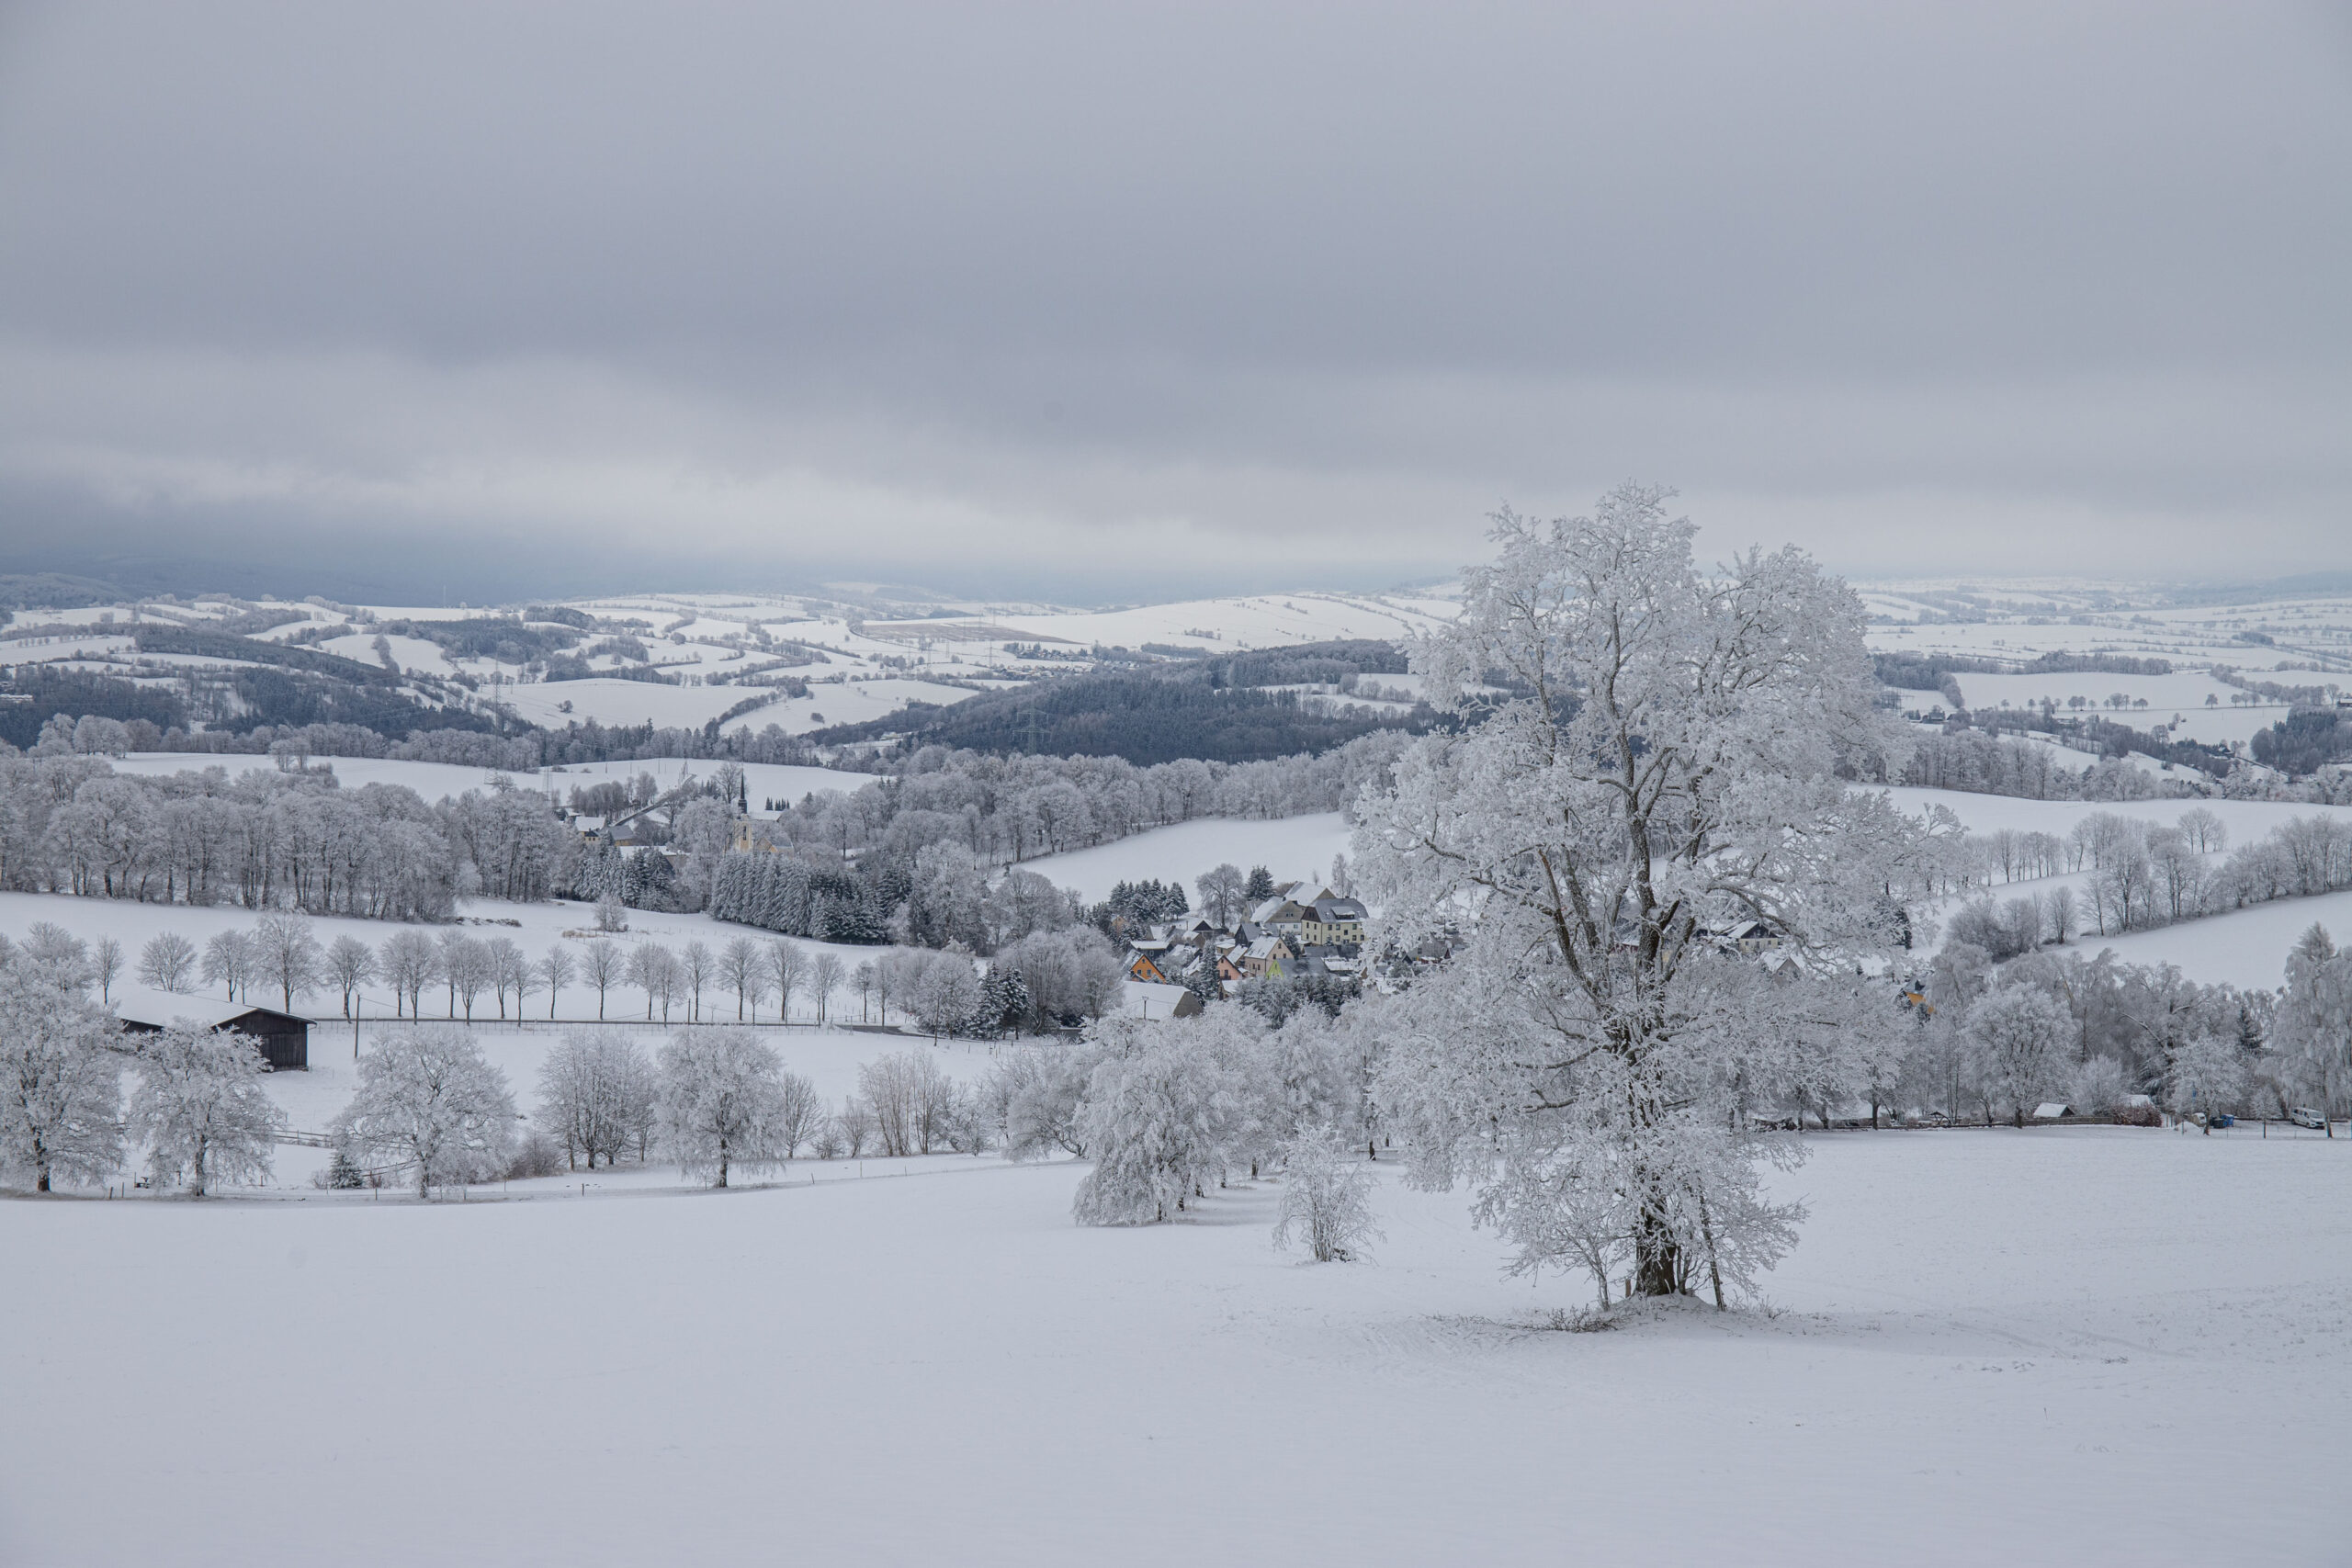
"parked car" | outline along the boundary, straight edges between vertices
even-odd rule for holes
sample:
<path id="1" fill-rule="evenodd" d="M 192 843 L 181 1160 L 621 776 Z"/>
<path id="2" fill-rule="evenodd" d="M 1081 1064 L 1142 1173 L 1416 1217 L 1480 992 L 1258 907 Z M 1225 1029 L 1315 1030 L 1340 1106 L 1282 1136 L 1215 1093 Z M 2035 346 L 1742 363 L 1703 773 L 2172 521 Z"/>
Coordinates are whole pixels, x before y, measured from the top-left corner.
<path id="1" fill-rule="evenodd" d="M 2319 1110 L 2307 1107 L 2298 1107 L 2288 1111 L 2288 1120 L 2296 1125 L 2314 1130 L 2326 1131 L 2327 1120 Z"/>

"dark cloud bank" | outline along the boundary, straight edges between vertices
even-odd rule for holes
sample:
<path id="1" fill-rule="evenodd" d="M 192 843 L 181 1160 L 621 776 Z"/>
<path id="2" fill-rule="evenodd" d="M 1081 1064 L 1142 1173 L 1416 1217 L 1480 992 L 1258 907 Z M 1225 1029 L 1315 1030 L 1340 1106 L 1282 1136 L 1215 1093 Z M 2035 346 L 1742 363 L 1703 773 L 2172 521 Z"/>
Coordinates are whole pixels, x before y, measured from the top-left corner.
<path id="1" fill-rule="evenodd" d="M 2235 578 L 2352 567 L 2352 31 L 2340 10 L 2287 6 L 1857 7 L 436 6 L 13 7 L 0 19 L 0 570 L 108 570 L 130 581 L 428 598 L 461 578 L 458 597 L 899 577 L 1007 597 L 1136 598 L 1294 582 L 1373 587 L 1450 570 L 1476 553 L 1488 508 L 1572 509 L 1627 475 L 1677 483 L 1717 548 L 1795 538 L 1849 571 Z"/>

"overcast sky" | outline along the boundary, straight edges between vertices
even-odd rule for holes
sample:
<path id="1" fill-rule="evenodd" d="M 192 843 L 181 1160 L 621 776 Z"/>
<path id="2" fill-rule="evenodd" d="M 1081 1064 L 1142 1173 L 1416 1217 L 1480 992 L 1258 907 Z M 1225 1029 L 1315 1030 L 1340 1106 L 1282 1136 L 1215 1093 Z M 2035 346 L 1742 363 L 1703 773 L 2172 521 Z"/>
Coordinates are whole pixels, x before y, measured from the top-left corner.
<path id="1" fill-rule="evenodd" d="M 0 566 L 258 573 L 271 586 L 482 598 L 581 589 L 912 580 L 1005 597 L 1163 599 L 1213 587 L 1379 586 L 1451 570 L 1480 553 L 1488 510 L 1578 511 L 1619 478 L 1675 484 L 1714 548 L 1796 540 L 1847 572 L 2220 579 L 2352 567 L 2352 15 L 2341 5 L 1666 6 L 946 5 L 521 6 L 296 3 L 0 8 Z"/>

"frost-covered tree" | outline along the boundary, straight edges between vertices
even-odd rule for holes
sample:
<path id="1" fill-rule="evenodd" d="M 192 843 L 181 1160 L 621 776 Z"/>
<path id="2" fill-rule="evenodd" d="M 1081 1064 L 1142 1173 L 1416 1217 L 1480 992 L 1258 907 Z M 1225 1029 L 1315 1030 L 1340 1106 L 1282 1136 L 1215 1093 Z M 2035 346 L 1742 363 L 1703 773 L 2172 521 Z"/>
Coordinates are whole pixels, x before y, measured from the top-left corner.
<path id="1" fill-rule="evenodd" d="M 970 959 L 956 953 L 933 954 L 912 989 L 908 1007 L 925 1032 L 943 1037 L 963 1032 L 970 1027 L 981 1005 L 980 984 Z"/>
<path id="2" fill-rule="evenodd" d="M 556 1019 L 560 990 L 577 976 L 578 962 L 562 941 L 559 940 L 551 944 L 537 966 L 537 978 L 549 997 L 549 1021 Z"/>
<path id="3" fill-rule="evenodd" d="M 851 1158 L 860 1157 L 875 1142 L 876 1134 L 876 1118 L 872 1108 L 860 1095 L 845 1096 L 842 1109 L 833 1121 L 841 1138 L 844 1152 Z"/>
<path id="4" fill-rule="evenodd" d="M 197 948 L 182 934 L 165 931 L 150 939 L 141 948 L 138 973 L 141 983 L 154 989 L 175 994 L 188 991 L 194 984 L 198 958 Z"/>
<path id="5" fill-rule="evenodd" d="M 582 978 L 596 991 L 598 1020 L 605 1020 L 607 995 L 610 987 L 625 982 L 626 964 L 622 955 L 610 941 L 600 940 L 588 942 L 582 953 Z"/>
<path id="6" fill-rule="evenodd" d="M 1200 908 L 1212 922 L 1221 928 L 1232 925 L 1244 907 L 1247 880 L 1238 868 L 1228 863 L 1220 864 L 1196 879 L 1195 886 L 1200 896 Z"/>
<path id="7" fill-rule="evenodd" d="M 653 1020 L 657 1001 L 662 1005 L 666 1019 L 668 995 L 673 982 L 673 958 L 666 947 L 650 942 L 639 943 L 628 953 L 625 971 L 628 983 L 642 990 L 646 998 L 646 1016 L 649 1022 Z"/>
<path id="8" fill-rule="evenodd" d="M 377 1043 L 360 1065 L 360 1080 L 353 1100 L 331 1124 L 333 1142 L 355 1156 L 413 1166 L 419 1197 L 428 1197 L 433 1187 L 457 1182 L 494 1179 L 504 1170 L 514 1147 L 516 1114 L 504 1074 L 486 1060 L 469 1030 L 448 1024 L 424 1024 L 396 1031 Z"/>
<path id="9" fill-rule="evenodd" d="M 830 998 L 842 984 L 845 970 L 842 960 L 835 953 L 820 950 L 811 961 L 808 975 L 808 990 L 816 1005 L 819 1024 L 822 1027 L 828 1021 Z"/>
<path id="10" fill-rule="evenodd" d="M 1426 1183 L 1469 1179 L 1530 1268 L 1580 1260 L 1560 1228 L 1594 1213 L 1645 1296 L 1746 1284 L 1790 1245 L 1796 1211 L 1764 1201 L 1758 1163 L 1790 1156 L 1783 1143 L 1744 1136 L 1736 1108 L 1803 1080 L 1850 1026 L 1857 972 L 1892 964 L 1902 931 L 1894 890 L 1907 882 L 1921 834 L 1882 794 L 1848 791 L 1843 774 L 1900 765 L 1897 727 L 1871 705 L 1875 684 L 1858 599 L 1795 550 L 1745 555 L 1710 576 L 1693 566 L 1693 525 L 1667 515 L 1664 491 L 1628 485 L 1603 498 L 1594 516 L 1544 524 L 1506 513 L 1497 518 L 1498 561 L 1466 573 L 1463 613 L 1412 652 L 1431 702 L 1449 711 L 1491 710 L 1483 725 L 1419 741 L 1396 762 L 1393 790 L 1363 798 L 1355 871 L 1381 904 L 1391 938 L 1408 942 L 1466 923 L 1467 950 L 1398 999 L 1378 1101 Z M 1729 948 L 1716 933 L 1752 918 L 1781 933 L 1770 968 Z"/>
<path id="11" fill-rule="evenodd" d="M 763 955 L 765 986 L 777 1000 L 780 1022 L 789 1023 L 792 999 L 805 989 L 808 974 L 808 961 L 806 952 L 789 940 L 777 938 L 766 942 Z"/>
<path id="12" fill-rule="evenodd" d="M 407 1015 L 413 1020 L 420 1016 L 422 991 L 436 978 L 440 953 L 432 939 L 420 931 L 407 931 L 395 933 L 381 945 L 379 960 L 380 976 L 395 993 L 397 1017 L 401 999 L 405 998 Z"/>
<path id="13" fill-rule="evenodd" d="M 88 945 L 62 926 L 51 921 L 34 921 L 28 929 L 25 949 L 28 954 L 75 989 L 86 987 L 93 980 Z"/>
<path id="14" fill-rule="evenodd" d="M 119 1024 L 102 1009 L 83 996 L 72 974 L 21 951 L 0 956 L 0 1168 L 32 1178 L 36 1190 L 50 1191 L 58 1179 L 89 1181 L 102 1178 L 120 1166 L 119 1059 L 111 1048 L 119 1041 Z"/>
<path id="15" fill-rule="evenodd" d="M 2077 1112 L 2087 1115 L 2104 1115 L 2120 1107 L 2130 1091 L 2123 1066 L 2116 1057 L 2103 1054 L 2091 1055 L 2077 1065 L 2070 1078 L 2067 1092 L 2068 1101 Z"/>
<path id="16" fill-rule="evenodd" d="M 110 987 L 121 975 L 125 962 L 124 948 L 119 940 L 110 935 L 100 938 L 93 946 L 89 967 L 91 977 L 99 988 L 101 1004 L 111 1003 Z"/>
<path id="17" fill-rule="evenodd" d="M 1301 1134 L 1289 1144 L 1284 1153 L 1280 1218 L 1273 1233 L 1274 1247 L 1285 1249 L 1295 1241 L 1306 1247 L 1316 1262 L 1352 1261 L 1367 1256 L 1368 1242 L 1381 1237 L 1371 1211 L 1372 1176 L 1336 1131 L 1325 1126 Z"/>
<path id="18" fill-rule="evenodd" d="M 533 982 L 533 966 L 513 939 L 501 936 L 490 939 L 482 944 L 487 983 L 493 991 L 501 1020 L 505 1019 L 506 996 L 511 992 L 515 998 L 516 1017 L 521 1018 L 523 1001 Z"/>
<path id="19" fill-rule="evenodd" d="M 2064 1006 L 2041 990 L 2023 985 L 1999 988 L 1973 1005 L 1965 1027 L 1973 1077 L 1988 1103 L 2006 1106 L 2016 1126 L 2022 1126 L 2031 1108 L 2061 1085 L 2070 1072 L 2073 1021 Z"/>
<path id="20" fill-rule="evenodd" d="M 136 1070 L 139 1082 L 130 1103 L 130 1125 L 148 1145 L 151 1170 L 158 1183 L 176 1182 L 185 1172 L 190 1194 L 202 1198 L 213 1184 L 265 1179 L 272 1169 L 276 1134 L 286 1118 L 263 1088 L 267 1065 L 254 1043 L 242 1034 L 208 1030 L 182 1020 L 140 1041 Z"/>
<path id="21" fill-rule="evenodd" d="M 608 1167 L 640 1141 L 640 1134 L 653 1114 L 659 1089 L 650 1061 L 635 1041 L 590 1031 L 571 1030 L 543 1060 L 538 1083 L 538 1128 L 560 1144 L 571 1165 L 583 1158 L 593 1170 L 600 1160 Z"/>
<path id="22" fill-rule="evenodd" d="M 874 1114 L 874 1133 L 884 1156 L 898 1156 L 932 1153 L 935 1148 L 951 1144 L 952 1125 L 960 1109 L 957 1090 L 928 1050 L 893 1053 L 859 1067 L 859 1097 Z"/>
<path id="23" fill-rule="evenodd" d="M 794 1157 L 803 1145 L 814 1145 L 830 1119 L 824 1100 L 812 1079 L 786 1070 L 780 1075 L 774 1127 L 776 1142 L 785 1158 Z"/>
<path id="24" fill-rule="evenodd" d="M 222 984 L 226 999 L 235 1001 L 255 971 L 256 964 L 251 939 L 243 933 L 232 931 L 221 931 L 207 941 L 202 962 L 202 978 L 208 984 Z"/>
<path id="25" fill-rule="evenodd" d="M 707 944 L 698 940 L 690 940 L 680 953 L 680 975 L 683 985 L 690 995 L 690 1021 L 699 1022 L 699 1010 L 704 992 L 718 980 L 718 962 L 717 956 Z"/>
<path id="26" fill-rule="evenodd" d="M 446 936 L 441 940 L 439 958 L 443 979 L 451 994 L 451 1016 L 455 1017 L 457 1007 L 462 1005 L 465 1020 L 469 1023 L 480 992 L 490 986 L 497 970 L 492 950 L 482 941 L 462 936 Z"/>
<path id="27" fill-rule="evenodd" d="M 2199 1032 L 2178 1044 L 2167 1061 L 2165 1085 L 2167 1107 L 2179 1115 L 2199 1112 L 2209 1115 L 2234 1112 L 2245 1097 L 2249 1078 L 2246 1054 L 2233 1036 Z"/>
<path id="28" fill-rule="evenodd" d="M 2331 1122 L 2352 1105 L 2352 954 L 2338 953 L 2324 927 L 2314 922 L 2299 940 L 2287 957 L 2286 978 L 2271 1029 L 2270 1043 L 2282 1057 L 2283 1075 L 2297 1093 L 2315 1102 Z"/>
<path id="29" fill-rule="evenodd" d="M 1095 1164 L 1073 1196 L 1073 1216 L 1083 1224 L 1117 1224 L 1163 1222 L 1223 1173 L 1224 1084 L 1217 1065 L 1207 1052 L 1193 1048 L 1173 1023 L 1102 1033 L 1115 1043 L 1095 1067 L 1080 1110 L 1077 1137 Z"/>
<path id="30" fill-rule="evenodd" d="M 1057 1152 L 1082 1157 L 1087 1150 L 1079 1132 L 1079 1110 L 1100 1054 L 1091 1045 L 1032 1047 L 1010 1052 L 992 1068 L 983 1090 L 986 1100 L 998 1110 L 1001 1137 L 1008 1157 L 1017 1161 L 1052 1156 Z"/>
<path id="31" fill-rule="evenodd" d="M 312 932 L 308 914 L 296 910 L 264 915 L 252 939 L 255 976 L 266 986 L 278 989 L 282 1009 L 290 1012 L 297 995 L 304 994 L 321 983 L 323 976 L 324 953 Z"/>
<path id="32" fill-rule="evenodd" d="M 783 1072 L 776 1054 L 748 1030 L 729 1028 L 676 1036 L 661 1053 L 661 1124 L 663 1145 L 687 1173 L 708 1176 L 715 1187 L 727 1188 L 732 1170 L 775 1166 L 789 1157 L 790 1145 L 785 1143 Z"/>
<path id="33" fill-rule="evenodd" d="M 361 988 L 377 975 L 375 954 L 366 944 L 348 935 L 341 935 L 330 945 L 324 953 L 323 971 L 326 981 L 341 993 L 343 1017 L 351 1018 Z"/>
<path id="34" fill-rule="evenodd" d="M 759 998 L 765 994 L 764 976 L 758 945 L 753 939 L 740 935 L 730 939 L 719 953 L 718 976 L 721 982 L 734 992 L 737 998 L 739 1023 L 755 1016 Z"/>

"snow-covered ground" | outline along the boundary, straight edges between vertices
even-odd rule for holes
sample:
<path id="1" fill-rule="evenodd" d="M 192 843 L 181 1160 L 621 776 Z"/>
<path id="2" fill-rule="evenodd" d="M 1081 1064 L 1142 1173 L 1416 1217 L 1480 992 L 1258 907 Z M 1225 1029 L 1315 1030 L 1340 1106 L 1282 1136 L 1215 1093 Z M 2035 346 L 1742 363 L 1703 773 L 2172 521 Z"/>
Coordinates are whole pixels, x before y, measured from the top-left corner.
<path id="1" fill-rule="evenodd" d="M 2004 829 L 2064 835 L 2082 818 L 2103 811 L 2170 826 L 2190 809 L 2203 807 L 2221 818 L 2229 833 L 2231 847 L 2260 839 L 2278 826 L 2297 816 L 2324 815 L 2352 821 L 2352 807 L 2215 799 L 2166 799 L 2122 802 L 2033 800 L 2003 795 L 1900 786 L 1887 791 L 1901 808 L 1916 814 L 1930 803 L 1949 807 L 1971 831 L 1985 835 Z"/>
<path id="2" fill-rule="evenodd" d="M 2046 698 L 2054 700 L 2060 713 L 2071 716 L 2077 711 L 2067 706 L 2069 698 L 2082 696 L 2098 713 L 2112 715 L 2123 722 L 2142 725 L 2204 705 L 2209 696 L 2223 706 L 2243 694 L 2201 671 L 2176 672 L 2163 676 L 2082 672 L 2013 674 L 1963 674 L 1957 676 L 1964 704 L 1972 707 L 2039 707 Z M 2114 694 L 2148 700 L 2149 709 L 2113 710 L 2105 705 Z"/>
<path id="3" fill-rule="evenodd" d="M 2208 984 L 2228 983 L 2243 987 L 2277 988 L 2284 983 L 2285 961 L 2293 943 L 2314 922 L 2324 925 L 2340 944 L 2352 940 L 2352 891 L 2307 897 L 2289 898 L 2172 926 L 2109 937 L 2078 937 L 2076 945 L 2086 953 L 2111 948 L 2120 961 L 2138 964 L 2172 964 L 2190 979 Z"/>
<path id="4" fill-rule="evenodd" d="M 1139 606 L 1112 611 L 1041 614 L 989 614 L 961 622 L 866 622 L 867 634 L 902 638 L 924 637 L 942 649 L 966 648 L 977 657 L 1002 640 L 1004 632 L 1085 648 L 1096 645 L 1138 648 L 1150 642 L 1219 651 L 1347 638 L 1396 639 L 1448 621 L 1459 611 L 1458 601 L 1434 594 L 1351 594 L 1303 592 Z"/>
<path id="5" fill-rule="evenodd" d="M 580 680 L 501 686 L 495 694 L 529 723 L 560 729 L 568 722 L 595 720 L 607 726 L 630 726 L 650 722 L 658 728 L 700 728 L 756 692 L 734 686 L 690 686 L 604 678 Z M 757 729 L 763 722 L 753 714 L 745 717 Z"/>
<path id="6" fill-rule="evenodd" d="M 1270 1249 L 1271 1187 L 1219 1192 L 1183 1224 L 1081 1230 L 1067 1218 L 1078 1167 L 946 1158 L 904 1179 L 850 1179 L 710 1197 L 600 1192 L 460 1205 L 339 1201 L 0 1203 L 0 1252 L 23 1287 L 0 1292 L 0 1560 L 28 1564 L 793 1562 L 1018 1564 L 1740 1562 L 2343 1562 L 2347 1551 L 2339 1469 L 2352 1444 L 2352 1145 L 2323 1139 L 2041 1130 L 1832 1135 L 1783 1187 L 1813 1205 L 1801 1247 L 1767 1286 L 1778 1314 L 1668 1311 L 1607 1334 L 1533 1331 L 1537 1313 L 1587 1303 L 1583 1280 L 1506 1280 L 1497 1243 L 1467 1226 L 1463 1199 L 1383 1185 L 1375 1261 L 1313 1267 Z"/>
<path id="7" fill-rule="evenodd" d="M 2088 955 L 2111 948 L 2124 963 L 2175 964 L 2189 980 L 2271 989 L 2282 984 L 2286 953 L 2299 935 L 2316 919 L 2341 936 L 2352 934 L 2352 893 L 2308 898 L 2288 898 L 2235 912 L 2193 919 L 2154 930 L 2107 937 L 2090 931 L 2075 936 L 2071 948 Z M 2168 826 L 2192 808 L 2209 809 L 2222 820 L 2232 847 L 2258 840 L 2292 816 L 2319 814 L 2352 820 L 2352 807 L 2226 800 L 2166 800 L 2123 802 L 2039 801 L 1961 792 L 1898 787 L 1888 792 L 1904 810 L 1917 813 L 1931 804 L 1950 807 L 1973 834 L 1989 834 L 2005 829 L 2064 836 L 2084 817 L 2101 810 Z M 2087 910 L 2089 871 L 2020 880 L 1941 900 L 1932 912 L 1939 919 L 1967 898 L 1988 897 L 1996 902 L 2071 886 Z"/>
<path id="8" fill-rule="evenodd" d="M 1076 887 L 1090 903 L 1105 898 L 1116 882 L 1176 879 L 1191 897 L 1195 877 L 1228 862 L 1245 872 L 1261 863 L 1280 881 L 1294 879 L 1321 881 L 1328 878 L 1333 855 L 1348 852 L 1352 830 L 1342 814 L 1333 812 L 1268 820 L 1209 818 L 1154 829 L 1104 845 L 1028 861 L 1023 864 L 1060 886 Z"/>

